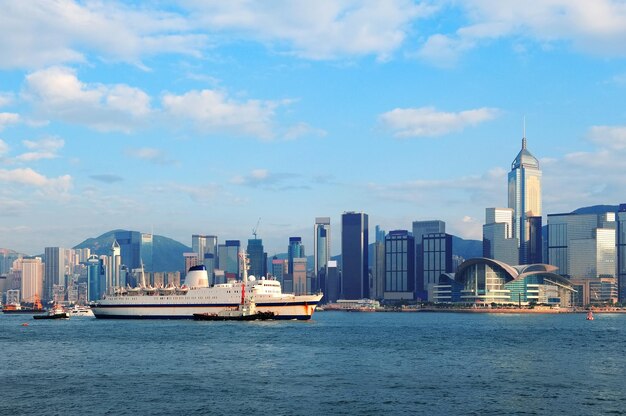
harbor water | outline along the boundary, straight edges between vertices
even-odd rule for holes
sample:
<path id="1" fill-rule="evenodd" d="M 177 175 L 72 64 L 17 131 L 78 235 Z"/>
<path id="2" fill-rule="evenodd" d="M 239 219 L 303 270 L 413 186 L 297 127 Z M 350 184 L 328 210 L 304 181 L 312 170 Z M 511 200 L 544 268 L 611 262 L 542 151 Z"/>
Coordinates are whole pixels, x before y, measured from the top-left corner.
<path id="1" fill-rule="evenodd" d="M 248 414 L 271 415 L 392 415 L 396 414 L 457 415 L 587 415 L 626 414 L 626 314 L 596 314 L 594 321 L 587 321 L 584 314 L 545 315 L 433 313 L 367 313 L 317 312 L 311 321 L 206 322 L 184 321 L 121 321 L 80 318 L 58 321 L 34 321 L 31 316 L 0 315 L 0 414 L 21 415 L 217 415 Z"/>

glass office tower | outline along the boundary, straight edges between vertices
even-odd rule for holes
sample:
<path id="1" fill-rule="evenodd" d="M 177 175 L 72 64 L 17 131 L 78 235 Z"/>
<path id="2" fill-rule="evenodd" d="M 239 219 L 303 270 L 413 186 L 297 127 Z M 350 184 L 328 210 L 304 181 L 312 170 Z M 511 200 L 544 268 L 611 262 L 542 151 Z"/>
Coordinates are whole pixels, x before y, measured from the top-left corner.
<path id="1" fill-rule="evenodd" d="M 535 259 L 542 254 L 537 254 L 529 251 L 530 248 L 537 249 L 537 244 L 529 241 L 530 237 L 527 223 L 530 217 L 538 217 L 542 216 L 541 181 L 542 173 L 540 169 L 538 160 L 528 151 L 526 138 L 522 138 L 522 148 L 512 163 L 511 170 L 508 175 L 508 207 L 513 209 L 513 238 L 518 238 L 520 249 L 520 253 L 519 264 L 528 264 L 530 256 Z M 541 251 L 541 244 L 539 244 L 539 251 Z M 532 225 L 536 226 L 536 222 Z"/>
<path id="2" fill-rule="evenodd" d="M 342 234 L 341 238 L 342 266 L 342 299 L 358 300 L 369 297 L 368 247 L 368 215 L 363 213 L 347 212 L 342 215 Z"/>

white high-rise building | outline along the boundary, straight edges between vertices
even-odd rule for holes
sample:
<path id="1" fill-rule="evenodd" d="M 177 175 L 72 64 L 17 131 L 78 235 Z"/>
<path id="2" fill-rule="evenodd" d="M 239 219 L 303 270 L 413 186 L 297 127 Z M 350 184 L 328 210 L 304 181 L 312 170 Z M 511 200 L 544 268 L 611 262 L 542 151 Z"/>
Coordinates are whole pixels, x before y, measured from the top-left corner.
<path id="1" fill-rule="evenodd" d="M 25 258 L 17 260 L 20 262 L 19 268 L 21 271 L 21 288 L 22 301 L 30 303 L 34 302 L 36 297 L 41 297 L 44 287 L 43 283 L 44 269 L 44 265 L 40 257 L 35 257 L 33 258 Z"/>
<path id="2" fill-rule="evenodd" d="M 519 261 L 518 239 L 513 238 L 513 209 L 509 208 L 486 208 L 485 226 L 483 224 L 483 257 L 494 259 L 512 265 L 516 265 Z"/>

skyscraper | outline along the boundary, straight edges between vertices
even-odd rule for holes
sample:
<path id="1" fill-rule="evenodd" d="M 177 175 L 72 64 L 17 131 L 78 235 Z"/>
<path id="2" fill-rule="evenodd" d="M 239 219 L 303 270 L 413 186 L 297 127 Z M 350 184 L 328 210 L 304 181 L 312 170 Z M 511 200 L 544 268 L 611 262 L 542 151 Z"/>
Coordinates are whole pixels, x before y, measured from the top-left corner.
<path id="1" fill-rule="evenodd" d="M 205 256 L 205 254 L 209 253 L 216 257 L 217 257 L 217 236 L 211 235 L 205 235 L 193 234 L 192 237 L 192 251 L 196 253 L 198 258 L 201 264 Z"/>
<path id="2" fill-rule="evenodd" d="M 135 231 L 116 231 L 114 237 L 120 247 L 121 263 L 125 265 L 130 270 L 143 268 L 147 272 L 153 271 L 153 235 L 149 233 L 142 233 Z"/>
<path id="3" fill-rule="evenodd" d="M 263 246 L 262 239 L 248 239 L 247 251 L 249 262 L 249 267 L 248 274 L 258 277 L 267 276 L 267 253 L 264 252 L 264 248 Z"/>
<path id="4" fill-rule="evenodd" d="M 559 268 L 557 273 L 574 278 L 614 278 L 616 273 L 616 224 L 614 211 L 603 214 L 548 214 L 548 263 Z"/>
<path id="5" fill-rule="evenodd" d="M 539 254 L 529 251 L 532 249 L 537 250 L 536 244 L 530 243 L 529 227 L 527 223 L 530 217 L 538 217 L 542 216 L 541 181 L 542 173 L 540 169 L 538 160 L 528 151 L 525 133 L 522 142 L 522 148 L 512 163 L 511 170 L 508 175 L 508 206 L 513 209 L 513 238 L 518 238 L 519 248 L 519 264 L 528 264 L 530 259 L 534 259 L 541 256 L 541 244 L 539 244 Z"/>
<path id="6" fill-rule="evenodd" d="M 369 297 L 368 245 L 369 241 L 368 222 L 368 215 L 363 213 L 347 212 L 342 215 L 342 234 L 341 238 L 342 268 L 342 297 L 345 299 L 355 300 Z"/>
<path id="7" fill-rule="evenodd" d="M 95 255 L 91 255 L 86 261 L 87 267 L 87 273 L 88 301 L 94 301 L 100 299 L 106 291 L 106 283 L 104 273 L 103 261 Z"/>
<path id="8" fill-rule="evenodd" d="M 43 291 L 43 286 L 44 266 L 40 257 L 26 257 L 17 261 L 22 263 L 18 266 L 21 271 L 21 290 L 22 300 L 28 303 L 33 303 L 36 297 L 41 295 Z"/>
<path id="9" fill-rule="evenodd" d="M 219 268 L 224 271 L 226 279 L 239 279 L 241 270 L 239 256 L 240 244 L 240 240 L 226 240 L 224 244 L 218 246 L 219 255 L 218 253 Z"/>
<path id="10" fill-rule="evenodd" d="M 423 254 L 423 274 L 424 278 L 423 282 L 424 288 L 427 293 L 427 299 L 432 300 L 434 287 L 436 285 L 441 274 L 453 272 L 452 247 L 452 235 L 444 233 L 431 233 L 423 236 L 422 241 L 423 246 L 422 250 Z"/>
<path id="11" fill-rule="evenodd" d="M 301 237 L 289 237 L 288 256 L 288 274 L 293 275 L 293 258 L 301 258 L 305 257 L 304 246 L 302 245 L 302 241 Z"/>
<path id="12" fill-rule="evenodd" d="M 626 204 L 620 204 L 617 216 L 617 259 L 618 296 L 619 300 L 622 304 L 626 303 Z"/>
<path id="13" fill-rule="evenodd" d="M 314 292 L 319 288 L 323 288 L 325 285 L 326 268 L 329 260 L 330 260 L 330 245 L 331 241 L 330 230 L 330 217 L 319 217 L 315 219 L 314 232 L 314 274 L 316 280 L 313 289 Z"/>
<path id="14" fill-rule="evenodd" d="M 518 240 L 512 237 L 513 231 L 513 209 L 509 208 L 486 208 L 485 224 L 483 226 L 483 257 L 500 261 L 512 265 L 516 265 L 519 260 L 519 255 Z"/>
<path id="15" fill-rule="evenodd" d="M 413 235 L 405 230 L 397 230 L 389 232 L 385 239 L 385 279 L 384 300 L 409 300 L 414 298 L 415 288 L 415 272 L 414 268 L 415 256 L 415 241 Z"/>
<path id="16" fill-rule="evenodd" d="M 44 250 L 44 293 L 40 295 L 47 301 L 53 300 L 54 286 L 65 286 L 65 251 L 63 248 L 55 247 L 46 247 Z"/>
<path id="17" fill-rule="evenodd" d="M 107 276 L 106 293 L 112 293 L 114 288 L 120 286 L 120 279 L 121 255 L 121 248 L 117 241 L 118 240 L 114 240 L 110 251 L 110 255 L 109 259 L 107 263 Z"/>
<path id="18" fill-rule="evenodd" d="M 419 299 L 426 299 L 427 295 L 424 283 L 424 270 L 423 247 L 422 241 L 424 235 L 436 233 L 445 233 L 445 222 L 438 220 L 429 220 L 425 221 L 413 221 L 412 226 L 413 236 L 415 240 L 416 253 L 415 264 L 416 275 L 415 276 L 416 284 L 415 282 L 416 297 Z"/>

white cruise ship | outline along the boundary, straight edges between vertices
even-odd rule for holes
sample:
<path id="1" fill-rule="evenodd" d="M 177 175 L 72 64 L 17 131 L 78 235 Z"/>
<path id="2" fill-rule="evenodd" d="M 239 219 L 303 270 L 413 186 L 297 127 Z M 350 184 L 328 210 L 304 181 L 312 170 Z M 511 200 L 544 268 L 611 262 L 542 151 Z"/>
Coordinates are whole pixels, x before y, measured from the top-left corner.
<path id="1" fill-rule="evenodd" d="M 185 279 L 185 285 L 178 287 L 154 288 L 150 287 L 117 289 L 113 295 L 107 295 L 91 304 L 91 308 L 96 318 L 137 319 L 141 318 L 182 319 L 193 319 L 193 314 L 215 314 L 239 310 L 246 304 L 253 302 L 258 313 L 273 313 L 273 319 L 291 319 L 306 320 L 310 319 L 323 295 L 295 295 L 282 293 L 280 282 L 264 278 L 256 279 L 252 276 L 248 277 L 244 271 L 243 281 L 209 286 L 207 270 L 202 265 L 191 267 Z"/>

